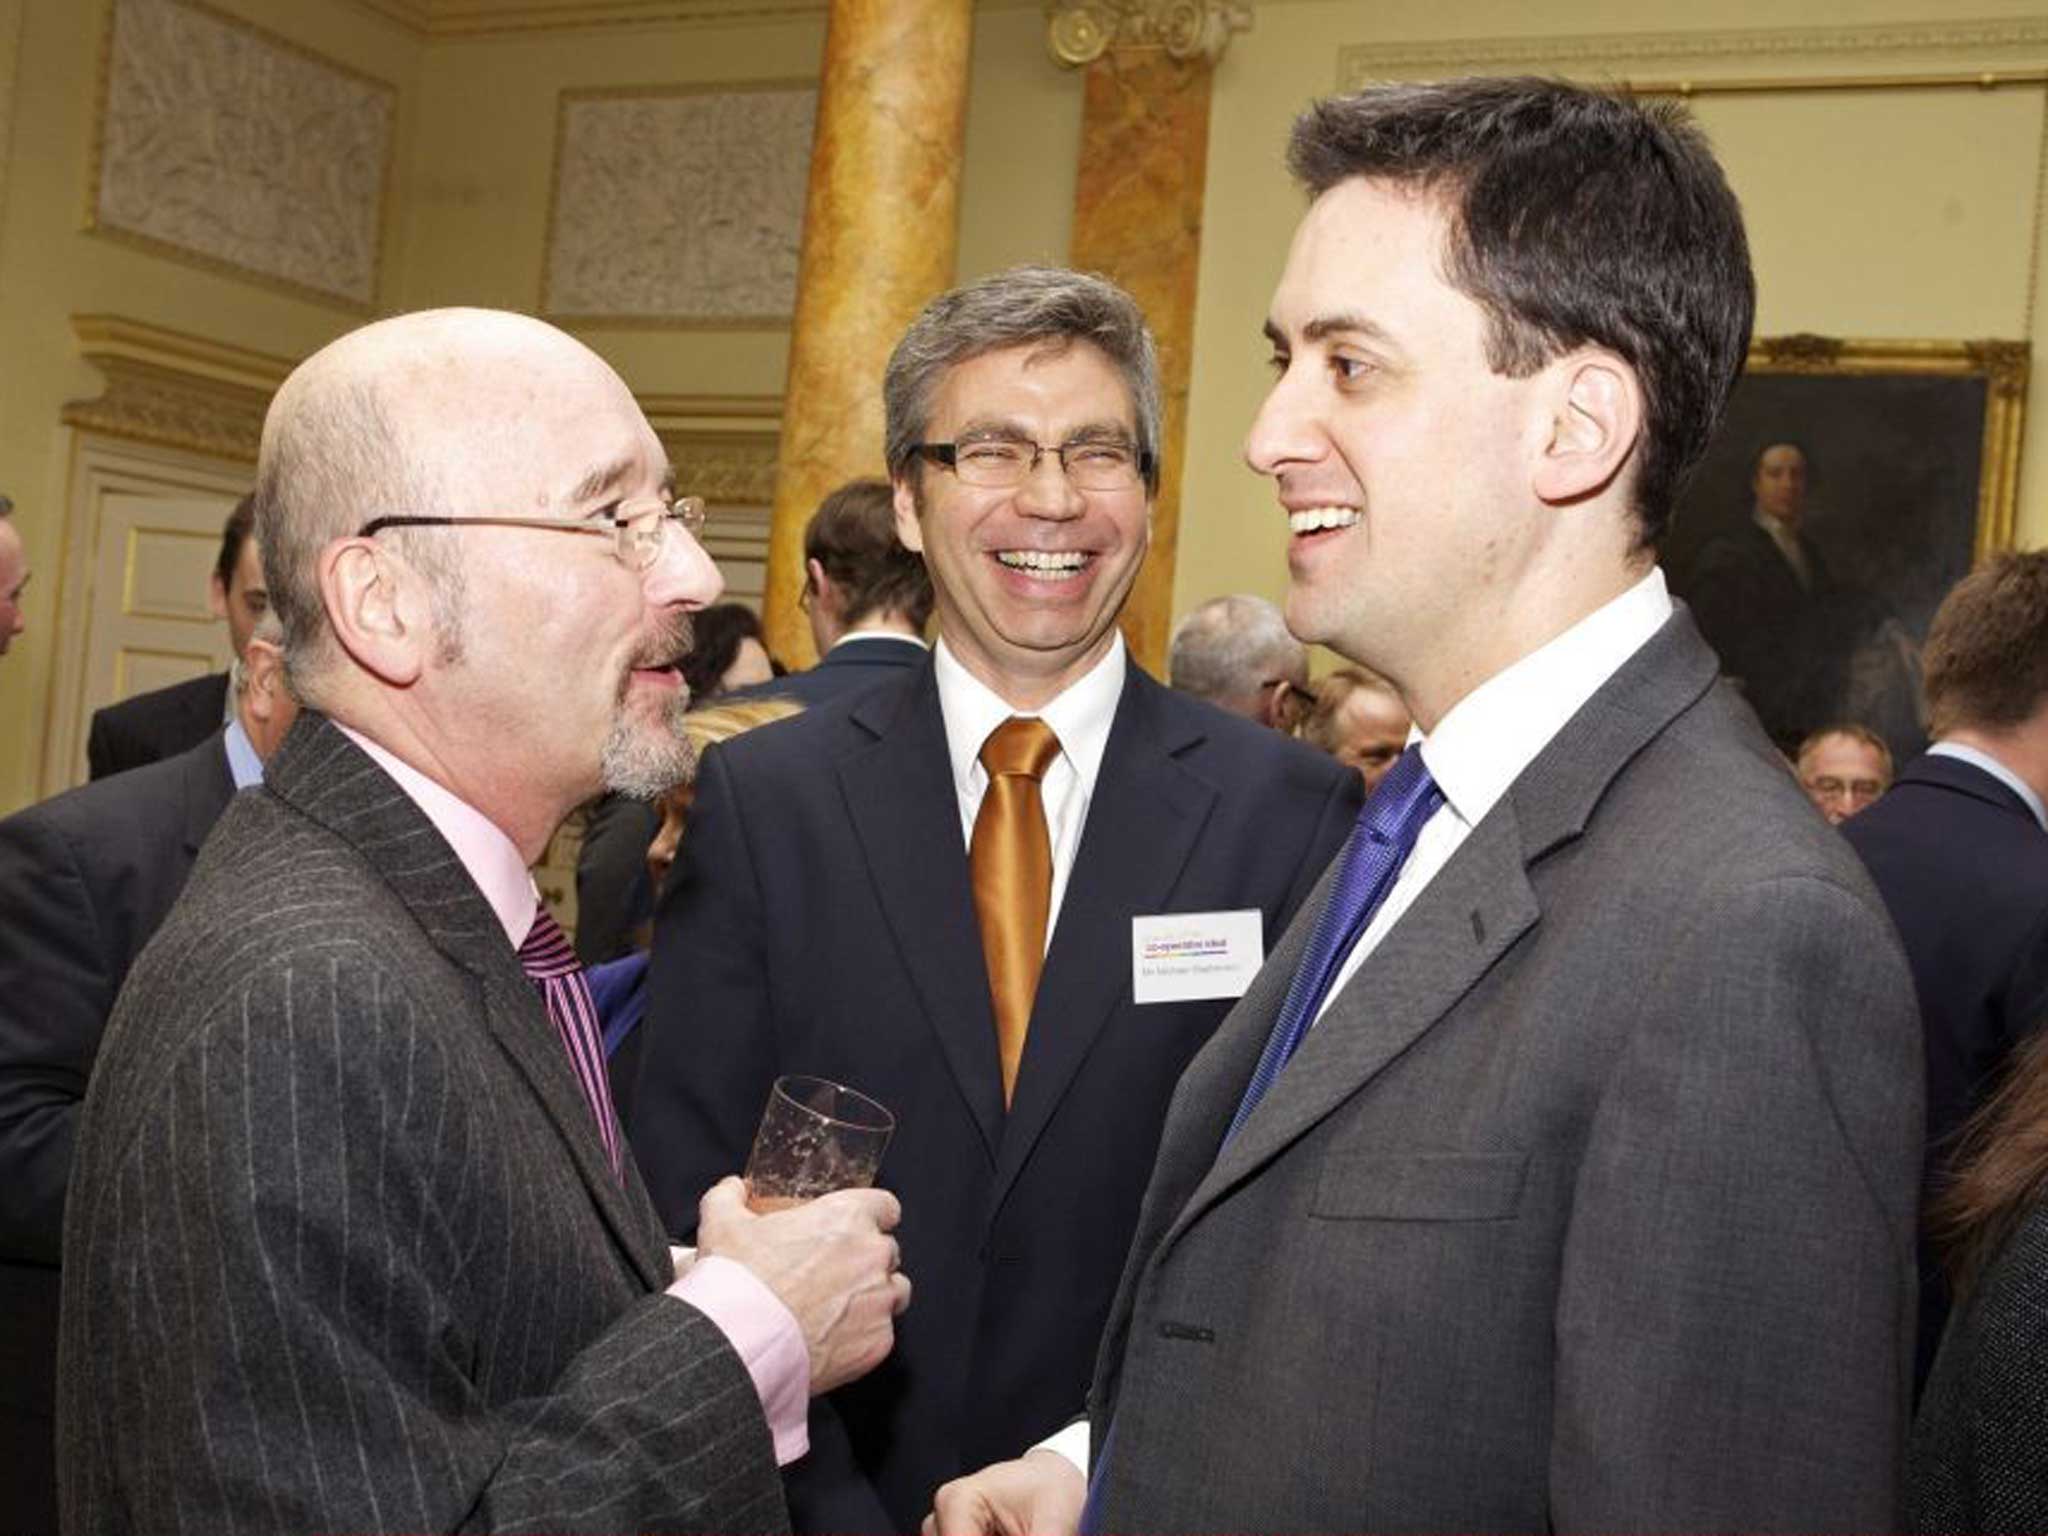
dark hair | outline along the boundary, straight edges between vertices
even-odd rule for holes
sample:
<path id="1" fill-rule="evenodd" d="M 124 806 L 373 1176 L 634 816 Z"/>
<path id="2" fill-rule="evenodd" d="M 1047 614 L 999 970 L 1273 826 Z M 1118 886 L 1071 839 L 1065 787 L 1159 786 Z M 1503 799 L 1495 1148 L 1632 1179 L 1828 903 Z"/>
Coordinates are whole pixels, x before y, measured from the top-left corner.
<path id="1" fill-rule="evenodd" d="M 252 533 L 255 515 L 255 497 L 253 493 L 238 500 L 225 521 L 214 573 L 224 589 L 230 587 L 243 550 Z"/>
<path id="2" fill-rule="evenodd" d="M 2048 1193 L 2048 1027 L 2037 1027 L 2014 1050 L 2001 1085 L 1963 1127 L 1955 1142 L 1951 1176 L 1929 1208 L 1928 1228 L 1942 1248 L 1957 1299 L 1961 1301 L 2036 1200 Z"/>
<path id="3" fill-rule="evenodd" d="M 1448 221 L 1444 265 L 1447 280 L 1486 311 L 1488 364 L 1502 375 L 1525 378 L 1573 347 L 1591 343 L 1610 349 L 1634 369 L 1646 397 L 1633 496 L 1642 545 L 1654 546 L 1666 531 L 1675 501 L 1716 430 L 1748 349 L 1756 296 L 1740 209 L 1701 132 L 1675 103 L 1645 102 L 1535 78 L 1477 78 L 1434 84 L 1380 86 L 1312 105 L 1294 125 L 1288 158 L 1293 173 L 1314 197 L 1355 176 L 1410 185 L 1440 198 Z"/>
<path id="4" fill-rule="evenodd" d="M 1959 727 L 2007 728 L 2027 720 L 2048 696 L 2048 551 L 2001 554 L 1963 579 L 1942 602 L 1931 623 L 1923 657 L 1931 731 L 1937 738 Z"/>
<path id="5" fill-rule="evenodd" d="M 733 664 L 743 641 L 750 638 L 766 645 L 759 618 L 753 610 L 737 602 L 713 604 L 692 615 L 692 646 L 680 665 L 693 705 L 717 697 L 722 676 Z"/>
<path id="6" fill-rule="evenodd" d="M 862 477 L 839 487 L 823 500 L 804 531 L 805 560 L 817 560 L 832 583 L 845 595 L 844 623 L 851 627 L 876 614 L 899 614 L 915 629 L 923 631 L 935 603 L 931 581 L 922 557 L 902 544 L 896 532 L 892 488 L 887 480 Z"/>
<path id="7" fill-rule="evenodd" d="M 892 478 L 908 478 L 916 444 L 923 439 L 929 419 L 931 396 L 950 368 L 987 353 L 1020 346 L 1041 345 L 1056 348 L 1082 340 L 1095 346 L 1119 369 L 1130 394 L 1147 489 L 1156 494 L 1160 469 L 1160 401 L 1155 344 L 1136 301 L 1108 278 L 1061 268 L 1018 266 L 954 289 L 930 301 L 893 349 L 884 377 L 885 463 Z"/>

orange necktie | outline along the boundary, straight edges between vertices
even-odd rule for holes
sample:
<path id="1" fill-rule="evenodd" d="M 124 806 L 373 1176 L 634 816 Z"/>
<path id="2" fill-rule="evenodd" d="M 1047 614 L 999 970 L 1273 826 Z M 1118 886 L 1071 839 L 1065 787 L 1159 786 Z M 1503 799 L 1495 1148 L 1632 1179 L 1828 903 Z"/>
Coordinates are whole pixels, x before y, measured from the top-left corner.
<path id="1" fill-rule="evenodd" d="M 1043 961 L 1052 883 L 1051 845 L 1040 794 L 1040 781 L 1059 751 L 1059 740 L 1042 719 L 1011 717 L 989 735 L 978 756 L 990 779 L 976 818 L 970 846 L 970 874 L 994 1010 L 1005 1106 L 1011 1101 Z"/>

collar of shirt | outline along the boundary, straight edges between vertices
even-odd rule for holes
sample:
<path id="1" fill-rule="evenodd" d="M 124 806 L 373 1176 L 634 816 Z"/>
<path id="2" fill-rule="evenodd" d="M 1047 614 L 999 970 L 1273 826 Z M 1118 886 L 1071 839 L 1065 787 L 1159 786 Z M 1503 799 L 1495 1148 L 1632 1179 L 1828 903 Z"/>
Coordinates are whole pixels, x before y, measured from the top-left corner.
<path id="1" fill-rule="evenodd" d="M 1325 1010 L 1522 772 L 1586 702 L 1668 619 L 1674 609 L 1661 570 L 1654 568 L 1641 581 L 1535 651 L 1488 679 L 1453 707 L 1426 738 L 1411 732 L 1446 802 L 1424 826 L 1387 895 L 1337 971 L 1318 1011 Z"/>
<path id="2" fill-rule="evenodd" d="M 224 729 L 224 743 L 231 779 L 237 791 L 262 783 L 263 763 L 238 718 L 231 718 Z"/>
<path id="3" fill-rule="evenodd" d="M 1952 758 L 1976 767 L 2000 781 L 2018 795 L 2044 831 L 2048 831 L 2048 808 L 2034 789 L 1998 759 L 1981 750 L 1961 743 L 1940 740 L 1928 748 L 1928 755 Z"/>
<path id="4" fill-rule="evenodd" d="M 1809 576 L 1806 553 L 1797 533 L 1781 521 L 1758 509 L 1753 511 L 1752 522 L 1769 537 L 1802 582 L 1806 582 Z"/>
<path id="5" fill-rule="evenodd" d="M 453 793 L 360 732 L 335 721 L 338 729 L 372 758 L 390 776 L 443 836 L 494 912 L 515 951 L 533 926 L 538 897 L 537 888 L 515 844 L 495 823 Z"/>
<path id="6" fill-rule="evenodd" d="M 978 755 L 989 734 L 1012 714 L 1034 714 L 1046 721 L 1060 741 L 1061 752 L 1047 778 L 1064 763 L 1074 772 L 1085 795 L 1092 795 L 1124 680 L 1125 650 L 1120 633 L 1113 632 L 1112 645 L 1095 665 L 1039 711 L 1018 711 L 971 674 L 940 638 L 935 647 L 935 670 L 954 781 L 963 805 L 970 801 L 977 807 L 987 783 L 987 775 Z M 972 814 L 967 819 L 971 834 Z"/>
<path id="7" fill-rule="evenodd" d="M 917 646 L 922 650 L 926 647 L 922 639 L 893 629 L 879 628 L 864 629 L 856 628 L 844 633 L 829 649 L 835 650 L 854 642 L 880 640 L 896 641 Z"/>
<path id="8" fill-rule="evenodd" d="M 1593 694 L 1669 619 L 1674 609 L 1661 569 L 1655 567 L 1639 582 L 1550 641 L 1487 680 L 1461 699 L 1422 741 L 1422 756 L 1451 809 L 1470 827 L 1482 820 L 1513 782 Z"/>

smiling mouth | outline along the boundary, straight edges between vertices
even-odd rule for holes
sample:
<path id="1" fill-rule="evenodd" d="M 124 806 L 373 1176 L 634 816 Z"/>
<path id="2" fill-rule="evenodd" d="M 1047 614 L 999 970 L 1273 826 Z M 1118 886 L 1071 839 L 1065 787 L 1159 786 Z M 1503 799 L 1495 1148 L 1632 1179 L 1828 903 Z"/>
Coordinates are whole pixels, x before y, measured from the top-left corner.
<path id="1" fill-rule="evenodd" d="M 1033 579 L 1050 582 L 1068 579 L 1083 569 L 1096 558 L 1093 554 L 1083 551 L 1000 550 L 995 552 L 995 559 L 1006 568 L 1020 572 Z"/>
<path id="2" fill-rule="evenodd" d="M 1358 508 L 1338 506 L 1324 506 L 1291 511 L 1288 515 L 1288 523 L 1291 535 L 1301 536 L 1349 528 L 1362 521 L 1362 514 Z"/>

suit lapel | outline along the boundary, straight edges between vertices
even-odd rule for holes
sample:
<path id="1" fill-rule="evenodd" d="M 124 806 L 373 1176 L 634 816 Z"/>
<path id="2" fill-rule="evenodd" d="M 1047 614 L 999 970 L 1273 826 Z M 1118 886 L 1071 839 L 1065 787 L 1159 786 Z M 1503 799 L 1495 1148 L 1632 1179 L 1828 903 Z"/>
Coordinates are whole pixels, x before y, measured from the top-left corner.
<path id="1" fill-rule="evenodd" d="M 1163 703 L 1164 690 L 1131 663 L 1126 677 L 1036 996 L 1014 1100 L 1003 1132 L 991 1209 L 997 1208 L 1063 1098 L 1092 1045 L 1131 990 L 1131 917 L 1163 911 L 1214 807 L 1217 791 L 1178 762 L 1176 755 L 1203 739 L 1203 728 L 1191 715 L 1175 721 Z"/>
<path id="2" fill-rule="evenodd" d="M 621 1250 L 649 1287 L 665 1288 L 674 1278 L 665 1243 L 637 1181 L 623 1186 L 613 1174 L 579 1082 L 536 989 L 528 982 L 497 918 L 449 845 L 420 809 L 379 766 L 324 717 L 308 709 L 266 770 L 265 787 L 355 848 L 396 894 L 440 952 L 471 976 L 479 992 L 484 1032 L 513 1065 L 541 1105 Z"/>
<path id="3" fill-rule="evenodd" d="M 866 857 L 877 900 L 948 1065 L 993 1162 L 1005 1121 L 993 1014 L 971 889 L 935 676 L 928 662 L 903 684 L 884 683 L 861 695 L 848 718 L 872 742 L 841 760 L 839 774 L 846 812 Z"/>
<path id="4" fill-rule="evenodd" d="M 1360 1091 L 1421 1036 L 1447 1016 L 1471 987 L 1539 921 L 1542 909 L 1527 872 L 1551 851 L 1579 837 L 1621 769 L 1710 688 L 1719 667 L 1681 604 L 1673 616 L 1562 728 L 1473 831 L 1330 1005 L 1239 1134 L 1222 1148 L 1161 1240 L 1161 1253 L 1200 1215 Z M 1226 1025 L 1206 1056 L 1231 1064 L 1232 1077 L 1210 1076 L 1200 1115 L 1189 1118 L 1197 1137 L 1219 1113 L 1227 1123 L 1275 1017 L 1313 921 L 1328 898 L 1328 874 L 1245 1000 Z"/>

